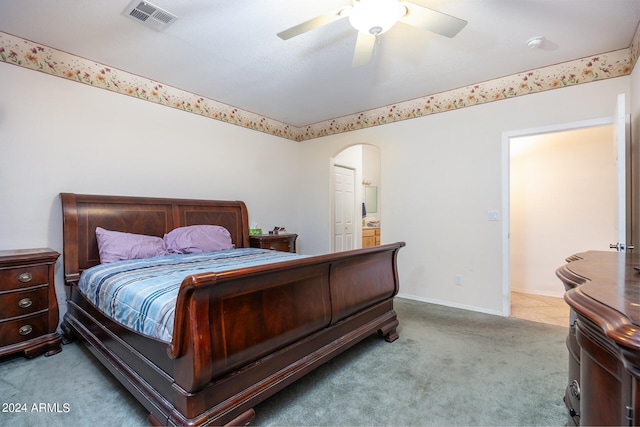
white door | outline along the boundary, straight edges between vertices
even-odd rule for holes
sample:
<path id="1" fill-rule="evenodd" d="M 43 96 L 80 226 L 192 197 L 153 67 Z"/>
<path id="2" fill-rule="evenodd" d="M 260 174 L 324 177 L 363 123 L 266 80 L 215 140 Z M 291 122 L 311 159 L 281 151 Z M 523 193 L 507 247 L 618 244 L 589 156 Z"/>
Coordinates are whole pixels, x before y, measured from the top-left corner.
<path id="1" fill-rule="evenodd" d="M 617 185 L 618 189 L 617 194 L 618 203 L 617 208 L 617 225 L 616 236 L 617 242 L 610 244 L 610 249 L 615 249 L 620 252 L 625 252 L 629 249 L 634 249 L 631 245 L 630 232 L 631 228 L 628 222 L 631 217 L 628 210 L 630 206 L 629 199 L 630 192 L 629 183 L 630 160 L 627 155 L 629 148 L 629 136 L 630 118 L 626 111 L 626 103 L 625 94 L 620 94 L 617 99 L 616 110 L 614 118 L 614 140 L 616 156 L 617 170 Z"/>
<path id="2" fill-rule="evenodd" d="M 354 190 L 355 186 L 355 173 L 353 169 L 338 166 L 334 166 L 334 181 L 335 185 L 334 204 L 335 208 L 334 231 L 334 252 L 342 251 L 354 249 L 355 237 L 354 233 L 355 229 L 354 225 L 355 221 L 355 194 Z"/>

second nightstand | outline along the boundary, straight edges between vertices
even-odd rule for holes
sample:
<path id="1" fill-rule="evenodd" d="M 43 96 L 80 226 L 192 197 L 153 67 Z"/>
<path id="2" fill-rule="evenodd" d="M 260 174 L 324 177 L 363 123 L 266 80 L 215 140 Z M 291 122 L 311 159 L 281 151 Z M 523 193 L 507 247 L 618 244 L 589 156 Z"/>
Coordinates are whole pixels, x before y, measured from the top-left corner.
<path id="1" fill-rule="evenodd" d="M 296 253 L 296 242 L 297 234 L 285 233 L 287 234 L 281 234 L 250 236 L 250 247 L 274 250 Z"/>

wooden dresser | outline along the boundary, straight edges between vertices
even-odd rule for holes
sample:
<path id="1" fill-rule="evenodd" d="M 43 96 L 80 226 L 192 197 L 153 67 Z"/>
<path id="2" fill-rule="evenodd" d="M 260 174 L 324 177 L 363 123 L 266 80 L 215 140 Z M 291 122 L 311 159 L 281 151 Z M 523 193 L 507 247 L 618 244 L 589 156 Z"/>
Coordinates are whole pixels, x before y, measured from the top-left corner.
<path id="1" fill-rule="evenodd" d="M 362 248 L 364 248 L 376 246 L 380 246 L 380 227 L 363 227 L 362 230 Z"/>
<path id="2" fill-rule="evenodd" d="M 27 250 L 8 250 L 0 251 L 0 356 L 23 351 L 26 357 L 34 357 L 44 352 L 46 356 L 58 353 L 61 349 L 61 336 L 56 332 L 59 319 L 59 314 L 54 282 L 54 265 L 60 254 L 50 249 L 31 249 Z"/>
<path id="3" fill-rule="evenodd" d="M 640 425 L 640 274 L 635 267 L 640 267 L 640 254 L 592 251 L 574 255 L 567 259 L 568 264 L 558 269 L 556 273 L 566 287 L 565 300 L 571 307 L 571 323 L 567 343 L 569 354 L 569 378 L 564 400 L 568 410 L 568 425 L 599 425 L 603 426 Z"/>
<path id="4" fill-rule="evenodd" d="M 262 235 L 250 236 L 250 245 L 251 247 L 296 253 L 296 244 L 297 234 L 286 233 L 284 234 Z"/>

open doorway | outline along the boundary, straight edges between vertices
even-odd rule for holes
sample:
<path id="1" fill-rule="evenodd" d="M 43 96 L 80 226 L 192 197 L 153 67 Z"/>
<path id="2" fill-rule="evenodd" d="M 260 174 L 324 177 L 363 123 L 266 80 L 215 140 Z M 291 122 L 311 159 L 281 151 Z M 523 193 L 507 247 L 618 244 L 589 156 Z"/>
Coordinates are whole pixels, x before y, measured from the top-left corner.
<path id="1" fill-rule="evenodd" d="M 616 226 L 616 159 L 612 121 L 604 119 L 509 135 L 507 143 L 508 161 L 508 217 L 506 222 L 508 241 L 508 266 L 507 313 L 514 317 L 565 326 L 569 323 L 569 309 L 562 299 L 565 290 L 555 276 L 555 270 L 563 264 L 569 255 L 589 250 L 606 250 L 611 242 L 612 232 Z"/>
<path id="2" fill-rule="evenodd" d="M 332 251 L 336 252 L 380 244 L 381 186 L 380 166 L 381 156 L 379 147 L 366 144 L 358 144 L 347 148 L 338 153 L 332 160 L 331 186 L 333 194 L 332 201 L 333 205 L 331 222 L 332 242 Z"/>

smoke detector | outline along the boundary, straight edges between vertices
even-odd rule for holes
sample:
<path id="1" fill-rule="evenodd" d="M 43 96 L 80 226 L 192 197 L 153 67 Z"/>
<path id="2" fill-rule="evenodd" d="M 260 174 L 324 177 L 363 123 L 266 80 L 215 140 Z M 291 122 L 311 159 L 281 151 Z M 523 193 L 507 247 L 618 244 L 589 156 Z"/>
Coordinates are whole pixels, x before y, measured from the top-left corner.
<path id="1" fill-rule="evenodd" d="M 177 16 L 147 1 L 133 0 L 123 12 L 123 14 L 144 25 L 157 31 L 162 31 L 178 19 Z"/>
<path id="2" fill-rule="evenodd" d="M 544 37 L 540 36 L 537 36 L 532 38 L 527 41 L 527 46 L 532 49 L 536 49 L 541 47 L 544 42 Z"/>

